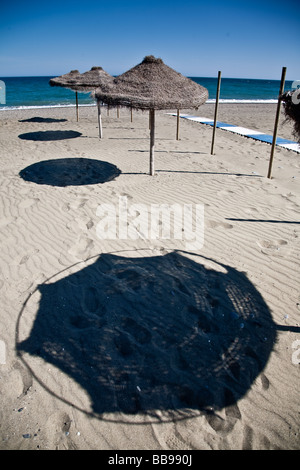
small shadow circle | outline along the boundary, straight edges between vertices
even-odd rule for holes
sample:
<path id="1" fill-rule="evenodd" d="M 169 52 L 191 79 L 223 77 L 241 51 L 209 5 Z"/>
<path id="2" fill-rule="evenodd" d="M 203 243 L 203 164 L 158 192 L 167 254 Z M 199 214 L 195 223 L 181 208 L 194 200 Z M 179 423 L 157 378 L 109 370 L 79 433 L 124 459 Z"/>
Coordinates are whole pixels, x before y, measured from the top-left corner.
<path id="1" fill-rule="evenodd" d="M 112 180 L 119 176 L 121 171 L 118 167 L 110 163 L 102 161 L 84 158 L 64 158 L 62 159 L 49 160 L 35 163 L 23 169 L 19 174 L 24 180 L 38 184 L 63 187 L 68 186 L 73 186 L 97 184 L 101 184 Z"/>
<path id="2" fill-rule="evenodd" d="M 19 135 L 19 138 L 23 140 L 44 141 L 51 141 L 69 139 L 80 137 L 82 135 L 80 132 L 69 130 L 51 130 L 47 131 L 42 131 L 30 132 L 22 134 Z"/>

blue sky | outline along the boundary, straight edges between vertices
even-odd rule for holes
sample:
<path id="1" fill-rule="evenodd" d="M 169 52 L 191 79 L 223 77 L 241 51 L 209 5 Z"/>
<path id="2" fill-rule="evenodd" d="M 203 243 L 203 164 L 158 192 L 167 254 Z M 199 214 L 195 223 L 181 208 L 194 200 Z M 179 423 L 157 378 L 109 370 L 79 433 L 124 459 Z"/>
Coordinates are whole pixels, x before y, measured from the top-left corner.
<path id="1" fill-rule="evenodd" d="M 37 1 L 3 0 L 0 9 L 0 76 L 56 76 L 77 68 L 81 73 L 96 65 L 100 65 L 111 74 L 117 75 L 140 63 L 145 56 L 151 54 L 162 59 L 168 65 L 186 76 L 198 76 L 215 77 L 220 69 L 223 77 L 260 78 L 280 79 L 282 67 L 287 66 L 287 80 L 300 80 L 299 46 L 300 42 L 300 18 L 298 1 L 290 0 L 283 1 L 211 0 L 204 2 L 200 0 L 96 0 L 67 0 Z"/>

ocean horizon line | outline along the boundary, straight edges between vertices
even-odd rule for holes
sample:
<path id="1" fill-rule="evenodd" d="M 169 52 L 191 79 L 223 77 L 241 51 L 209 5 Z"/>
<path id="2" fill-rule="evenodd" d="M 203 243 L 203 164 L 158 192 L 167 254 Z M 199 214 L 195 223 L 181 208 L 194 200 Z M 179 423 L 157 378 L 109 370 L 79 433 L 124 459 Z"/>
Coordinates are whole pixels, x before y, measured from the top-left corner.
<path id="1" fill-rule="evenodd" d="M 4 79 L 4 93 L 2 92 L 2 101 L 0 95 L 0 109 L 26 109 L 44 107 L 56 107 L 71 106 L 75 105 L 75 91 L 64 87 L 53 87 L 49 85 L 50 76 L 36 77 L 8 77 Z M 220 97 L 219 103 L 275 103 L 278 101 L 279 89 L 279 81 L 277 80 L 224 78 L 221 80 Z M 214 103 L 216 98 L 217 84 L 217 78 L 213 77 L 188 77 L 193 81 L 204 87 L 208 90 L 208 95 L 207 103 Z M 78 92 L 78 101 L 80 105 L 93 105 L 96 103 L 90 95 L 91 90 L 84 92 Z M 286 81 L 286 89 L 291 88 L 292 82 Z"/>
<path id="2" fill-rule="evenodd" d="M 55 104 L 53 105 L 31 105 L 9 106 L 5 105 L 0 107 L 0 111 L 6 111 L 36 109 L 62 108 L 75 108 L 77 104 Z M 218 103 L 227 104 L 276 104 L 279 100 L 270 99 L 266 100 L 234 99 L 220 99 Z M 78 107 L 95 107 L 97 103 L 91 103 L 89 104 L 78 104 Z M 208 104 L 215 104 L 216 99 L 209 99 L 205 102 Z M 107 106 L 104 103 L 103 106 Z"/>
<path id="3" fill-rule="evenodd" d="M 7 75 L 6 76 L 0 75 L 0 79 L 11 78 L 52 78 L 60 76 L 61 74 L 55 75 L 57 74 L 47 75 Z M 280 77 L 278 78 L 264 78 L 242 77 L 238 77 L 222 76 L 221 79 L 236 80 L 250 80 L 257 81 L 255 80 L 270 81 L 279 81 L 280 83 Z M 211 79 L 218 79 L 218 74 L 214 75 L 215 76 L 201 75 L 189 75 L 181 74 L 190 79 L 196 78 Z M 288 79 L 287 77 L 286 81 L 292 81 L 295 79 Z M 119 76 L 114 74 L 112 76 L 115 78 Z"/>

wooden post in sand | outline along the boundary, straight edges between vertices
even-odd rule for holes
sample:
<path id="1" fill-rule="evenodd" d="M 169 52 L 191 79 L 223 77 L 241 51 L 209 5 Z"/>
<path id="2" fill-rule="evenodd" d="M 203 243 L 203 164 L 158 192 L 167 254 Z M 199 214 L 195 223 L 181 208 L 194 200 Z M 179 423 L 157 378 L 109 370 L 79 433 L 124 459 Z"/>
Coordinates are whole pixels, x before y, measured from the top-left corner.
<path id="1" fill-rule="evenodd" d="M 155 111 L 154 109 L 150 109 L 150 175 L 153 176 L 154 176 L 155 172 L 154 169 L 154 154 L 155 134 Z"/>
<path id="2" fill-rule="evenodd" d="M 77 123 L 79 119 L 78 114 L 78 93 L 76 90 L 76 109 L 77 121 Z"/>
<path id="3" fill-rule="evenodd" d="M 276 146 L 277 132 L 278 125 L 279 121 L 280 113 L 281 102 L 281 98 L 280 98 L 283 93 L 284 89 L 286 71 L 286 67 L 282 67 L 282 72 L 280 88 L 277 106 L 277 110 L 276 115 L 274 129 L 272 143 L 270 158 L 269 163 L 268 173 L 267 177 L 271 179 L 271 174 L 273 161 L 275 146 Z"/>
<path id="4" fill-rule="evenodd" d="M 97 104 L 98 108 L 98 118 L 99 134 L 99 138 L 102 138 L 102 125 L 101 110 L 101 106 L 99 102 L 99 100 Z"/>
<path id="5" fill-rule="evenodd" d="M 211 148 L 211 155 L 213 155 L 214 148 L 215 134 L 217 122 L 217 115 L 219 99 L 220 92 L 221 78 L 221 71 L 219 71 L 218 74 L 218 80 L 216 98 L 215 108 L 214 121 L 213 132 Z"/>
<path id="6" fill-rule="evenodd" d="M 133 109 L 131 105 L 131 122 L 133 122 Z"/>
<path id="7" fill-rule="evenodd" d="M 117 118 L 120 118 L 120 108 L 121 107 L 117 106 Z"/>
<path id="8" fill-rule="evenodd" d="M 176 136 L 176 140 L 179 140 L 179 125 L 180 115 L 180 111 L 181 110 L 177 109 L 177 125 Z"/>

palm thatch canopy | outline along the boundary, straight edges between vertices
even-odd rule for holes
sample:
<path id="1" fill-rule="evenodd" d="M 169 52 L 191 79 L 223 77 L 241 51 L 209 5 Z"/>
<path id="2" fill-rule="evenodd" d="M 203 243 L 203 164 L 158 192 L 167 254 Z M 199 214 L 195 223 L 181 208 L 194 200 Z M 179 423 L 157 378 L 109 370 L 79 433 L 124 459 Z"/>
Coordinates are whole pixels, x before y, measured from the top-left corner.
<path id="1" fill-rule="evenodd" d="M 296 89 L 294 92 L 288 91 L 282 94 L 280 98 L 283 104 L 284 112 L 286 119 L 293 122 L 294 131 L 294 135 L 297 139 L 300 144 L 300 90 Z"/>
<path id="2" fill-rule="evenodd" d="M 165 65 L 161 58 L 156 58 L 151 55 L 145 57 L 142 62 L 116 78 L 110 83 L 96 90 L 93 95 L 97 100 L 113 106 L 122 106 L 145 110 L 150 110 L 150 174 L 154 176 L 154 152 L 155 130 L 155 110 L 176 109 L 184 109 L 197 108 L 205 102 L 208 97 L 208 93 L 207 89 Z"/>
<path id="3" fill-rule="evenodd" d="M 50 86 L 59 86 L 70 89 L 76 92 L 76 99 L 77 119 L 78 121 L 78 99 L 77 92 L 89 92 L 103 85 L 107 85 L 113 81 L 113 77 L 105 71 L 102 67 L 98 66 L 94 66 L 88 71 L 81 74 L 78 70 L 72 70 L 71 72 L 49 80 Z M 102 138 L 101 110 L 99 102 L 98 103 L 98 113 L 99 133 L 99 137 Z"/>
<path id="4" fill-rule="evenodd" d="M 80 78 L 81 74 L 78 70 L 71 70 L 69 73 L 50 79 L 49 84 L 52 86 L 57 86 L 70 89 L 76 92 L 76 106 L 77 122 L 78 120 L 78 91 L 80 91 L 80 89 L 76 84 L 76 80 Z"/>
<path id="5" fill-rule="evenodd" d="M 71 70 L 69 73 L 50 79 L 49 84 L 52 86 L 57 86 L 71 89 L 74 91 L 78 91 L 78 87 L 74 84 L 77 78 L 78 80 L 81 75 L 79 71 L 77 70 Z"/>
<path id="6" fill-rule="evenodd" d="M 207 89 L 165 65 L 162 59 L 151 56 L 146 56 L 143 61 L 139 64 L 116 78 L 109 84 L 103 88 L 97 89 L 94 96 L 99 100 L 113 106 L 127 106 L 138 109 L 152 109 L 156 110 L 169 109 L 184 109 L 197 108 L 205 102 L 208 97 L 208 93 Z"/>
<path id="7" fill-rule="evenodd" d="M 98 66 L 94 66 L 88 71 L 83 73 L 77 78 L 72 79 L 72 80 L 79 91 L 88 91 L 96 89 L 105 85 L 108 85 L 113 82 L 113 77 L 105 71 L 102 67 Z"/>
<path id="8" fill-rule="evenodd" d="M 52 86 L 59 86 L 77 91 L 88 92 L 93 90 L 104 85 L 109 84 L 113 81 L 113 77 L 105 71 L 102 67 L 98 66 L 94 66 L 88 72 L 81 73 L 77 70 L 73 70 L 68 73 L 55 78 L 50 79 L 49 84 Z"/>
<path id="9" fill-rule="evenodd" d="M 94 66 L 88 71 L 81 74 L 79 78 L 75 78 L 74 81 L 79 91 L 87 92 L 103 86 L 106 86 L 112 83 L 113 77 L 105 71 L 102 67 L 98 66 Z M 98 117 L 99 137 L 102 138 L 102 130 L 101 106 L 99 101 L 97 102 L 98 108 Z"/>

